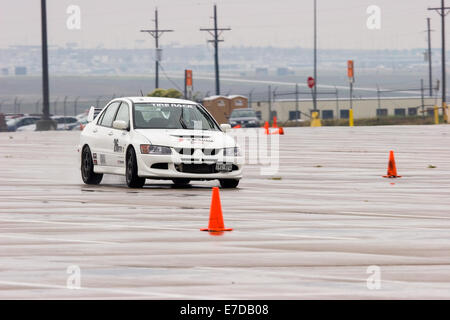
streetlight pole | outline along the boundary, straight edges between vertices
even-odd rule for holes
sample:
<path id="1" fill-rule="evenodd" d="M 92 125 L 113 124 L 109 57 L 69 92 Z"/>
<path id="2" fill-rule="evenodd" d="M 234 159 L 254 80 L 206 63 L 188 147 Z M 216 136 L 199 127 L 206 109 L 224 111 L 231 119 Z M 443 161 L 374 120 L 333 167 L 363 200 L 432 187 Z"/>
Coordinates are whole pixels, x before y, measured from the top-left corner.
<path id="1" fill-rule="evenodd" d="M 313 89 L 313 106 L 315 112 L 317 109 L 317 58 L 317 0 L 314 0 L 314 77 L 315 85 Z"/>
<path id="2" fill-rule="evenodd" d="M 47 27 L 46 4 L 46 0 L 41 0 L 41 17 L 42 39 L 42 65 L 43 71 L 42 69 L 43 89 L 43 113 L 42 120 L 49 120 L 50 107 L 49 100 L 49 86 L 48 63 L 48 54 L 47 31 Z"/>
<path id="3" fill-rule="evenodd" d="M 296 111 L 295 118 L 296 122 L 300 117 L 299 116 L 299 98 L 298 93 L 299 95 L 298 89 L 298 85 L 296 82 L 295 87 L 295 109 Z"/>
<path id="4" fill-rule="evenodd" d="M 442 48 L 442 54 L 441 52 L 442 60 L 442 64 L 441 62 L 442 70 L 442 106 L 444 119 L 447 123 L 448 121 L 446 113 L 447 106 L 446 105 L 446 68 L 445 63 L 446 65 L 445 48 L 445 17 L 449 11 L 445 11 L 450 9 L 449 7 L 445 7 L 445 0 L 441 0 L 441 7 L 437 8 L 428 8 L 428 10 L 435 10 L 441 17 L 441 26 Z"/>
<path id="5" fill-rule="evenodd" d="M 430 18 L 427 18 L 427 25 L 428 43 L 428 58 L 429 76 L 429 96 L 432 97 L 432 61 L 431 42 L 431 35 L 430 22 Z"/>

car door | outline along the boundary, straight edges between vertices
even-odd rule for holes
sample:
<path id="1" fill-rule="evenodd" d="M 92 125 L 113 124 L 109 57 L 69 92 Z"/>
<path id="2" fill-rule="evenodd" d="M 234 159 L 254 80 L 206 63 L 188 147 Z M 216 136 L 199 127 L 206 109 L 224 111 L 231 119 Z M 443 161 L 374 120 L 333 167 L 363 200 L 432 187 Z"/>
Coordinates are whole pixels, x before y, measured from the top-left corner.
<path id="1" fill-rule="evenodd" d="M 95 127 L 92 132 L 93 142 L 93 156 L 99 166 L 113 166 L 114 161 L 113 156 L 113 150 L 114 146 L 113 139 L 113 131 L 112 124 L 117 112 L 121 102 L 119 101 L 114 101 L 104 110 L 99 119 Z"/>
<path id="2" fill-rule="evenodd" d="M 130 138 L 130 134 L 129 130 L 122 130 L 113 128 L 113 145 L 114 143 L 113 151 L 114 167 L 125 168 L 125 157 L 126 147 L 128 146 Z M 123 101 L 122 102 L 116 114 L 114 121 L 119 120 L 125 121 L 130 128 L 130 108 L 127 102 Z"/>

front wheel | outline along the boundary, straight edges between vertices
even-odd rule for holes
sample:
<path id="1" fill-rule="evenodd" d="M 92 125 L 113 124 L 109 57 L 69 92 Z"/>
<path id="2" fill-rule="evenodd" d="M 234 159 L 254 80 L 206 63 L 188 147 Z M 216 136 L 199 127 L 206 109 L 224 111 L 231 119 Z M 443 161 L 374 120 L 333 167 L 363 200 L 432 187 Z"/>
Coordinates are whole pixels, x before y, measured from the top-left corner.
<path id="1" fill-rule="evenodd" d="M 147 179 L 139 177 L 137 173 L 138 171 L 137 161 L 135 152 L 133 148 L 131 148 L 127 151 L 126 164 L 126 180 L 128 187 L 133 188 L 141 188 L 145 185 L 145 181 Z"/>
<path id="2" fill-rule="evenodd" d="M 84 146 L 82 153 L 81 166 L 81 173 L 83 182 L 86 184 L 96 185 L 100 183 L 103 177 L 103 174 L 99 174 L 94 172 L 93 169 L 94 167 L 92 157 L 90 150 L 88 146 Z"/>
<path id="3" fill-rule="evenodd" d="M 234 179 L 220 179 L 219 181 L 222 188 L 236 188 L 238 185 L 240 180 Z"/>

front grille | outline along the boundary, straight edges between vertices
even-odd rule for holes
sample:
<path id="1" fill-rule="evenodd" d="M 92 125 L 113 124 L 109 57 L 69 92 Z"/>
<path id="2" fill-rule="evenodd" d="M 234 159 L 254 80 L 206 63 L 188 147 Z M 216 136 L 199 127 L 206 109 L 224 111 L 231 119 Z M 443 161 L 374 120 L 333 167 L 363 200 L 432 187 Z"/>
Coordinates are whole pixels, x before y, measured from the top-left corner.
<path id="1" fill-rule="evenodd" d="M 216 155 L 218 154 L 220 149 L 202 149 L 203 154 L 208 155 Z"/>
<path id="2" fill-rule="evenodd" d="M 184 155 L 193 155 L 197 149 L 193 148 L 174 148 L 177 153 Z M 208 149 L 204 148 L 206 149 L 201 149 L 204 155 L 216 155 L 218 154 L 220 149 Z"/>
<path id="3" fill-rule="evenodd" d="M 201 174 L 210 173 L 214 173 L 218 172 L 215 169 L 215 164 L 185 164 L 181 163 L 183 164 L 175 164 L 175 167 L 177 171 L 187 173 L 196 173 Z"/>
<path id="4" fill-rule="evenodd" d="M 193 148 L 174 148 L 176 152 L 180 153 L 178 154 L 187 155 L 193 155 L 195 151 L 195 149 Z"/>
<path id="5" fill-rule="evenodd" d="M 199 174 L 218 173 L 218 171 L 214 168 L 216 168 L 216 164 L 192 164 L 182 163 L 180 164 L 175 164 L 175 169 L 179 172 Z M 234 171 L 238 170 L 238 166 L 237 166 L 233 164 L 232 167 L 232 171 Z"/>

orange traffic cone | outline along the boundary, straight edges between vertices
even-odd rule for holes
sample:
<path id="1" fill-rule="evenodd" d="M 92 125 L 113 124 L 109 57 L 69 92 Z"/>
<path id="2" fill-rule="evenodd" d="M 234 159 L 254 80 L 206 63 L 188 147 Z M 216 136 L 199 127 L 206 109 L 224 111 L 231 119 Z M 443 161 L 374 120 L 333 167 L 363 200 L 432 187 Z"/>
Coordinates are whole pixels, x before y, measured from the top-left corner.
<path id="1" fill-rule="evenodd" d="M 279 127 L 278 132 L 279 135 L 284 135 L 284 131 L 282 127 Z"/>
<path id="2" fill-rule="evenodd" d="M 223 218 L 220 199 L 219 191 L 219 187 L 213 187 L 212 192 L 212 200 L 210 210 L 210 215 L 208 228 L 199 229 L 202 231 L 217 232 L 228 231 L 232 231 L 232 228 L 225 228 Z"/>
<path id="3" fill-rule="evenodd" d="M 266 121 L 264 126 L 265 130 L 265 134 L 268 135 L 270 134 L 269 129 L 269 123 L 270 122 Z"/>
<path id="4" fill-rule="evenodd" d="M 382 177 L 389 178 L 399 178 L 402 176 L 398 176 L 397 173 L 396 165 L 394 155 L 394 153 L 391 149 L 390 153 L 389 160 L 388 164 L 387 175 L 386 175 Z"/>
<path id="5" fill-rule="evenodd" d="M 278 128 L 277 123 L 277 118 L 275 115 L 273 118 L 273 122 L 272 127 L 274 128 Z"/>

